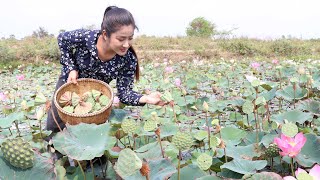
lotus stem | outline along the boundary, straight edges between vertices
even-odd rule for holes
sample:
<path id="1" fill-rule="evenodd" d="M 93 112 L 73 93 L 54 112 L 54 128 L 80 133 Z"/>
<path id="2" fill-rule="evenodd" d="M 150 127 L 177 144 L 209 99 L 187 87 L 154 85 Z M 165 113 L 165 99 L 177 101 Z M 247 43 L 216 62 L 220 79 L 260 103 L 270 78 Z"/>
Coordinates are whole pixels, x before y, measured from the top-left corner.
<path id="1" fill-rule="evenodd" d="M 293 101 L 294 103 L 294 110 L 296 108 L 295 104 L 296 90 L 296 83 L 294 81 L 293 85 L 294 97 Z"/>
<path id="2" fill-rule="evenodd" d="M 291 158 L 291 171 L 293 178 L 295 176 L 294 171 L 294 165 L 293 158 Z"/>
<path id="3" fill-rule="evenodd" d="M 155 133 L 157 136 L 158 137 L 158 141 L 160 145 L 162 156 L 164 158 L 165 158 L 163 149 L 161 140 L 160 135 L 161 131 L 160 133 L 160 128 L 158 128 L 155 132 Z"/>
<path id="4" fill-rule="evenodd" d="M 80 168 L 84 178 L 84 180 L 86 180 L 86 176 L 82 167 L 78 160 L 75 160 Z"/>
<path id="5" fill-rule="evenodd" d="M 136 148 L 136 143 L 134 135 L 134 133 L 132 133 L 133 141 L 133 150 L 137 149 Z"/>
<path id="6" fill-rule="evenodd" d="M 180 180 L 180 168 L 181 154 L 181 150 L 179 149 L 178 163 L 178 180 Z"/>
<path id="7" fill-rule="evenodd" d="M 206 111 L 205 113 L 206 123 L 208 136 L 208 140 L 209 150 L 211 149 L 210 142 L 210 129 L 207 116 L 208 116 Z"/>
<path id="8" fill-rule="evenodd" d="M 19 137 L 21 137 L 21 135 L 20 130 L 19 130 L 17 121 L 14 121 L 18 134 Z"/>
<path id="9" fill-rule="evenodd" d="M 93 179 L 95 179 L 94 167 L 93 164 L 92 160 L 90 160 L 90 164 L 92 171 L 93 175 Z"/>

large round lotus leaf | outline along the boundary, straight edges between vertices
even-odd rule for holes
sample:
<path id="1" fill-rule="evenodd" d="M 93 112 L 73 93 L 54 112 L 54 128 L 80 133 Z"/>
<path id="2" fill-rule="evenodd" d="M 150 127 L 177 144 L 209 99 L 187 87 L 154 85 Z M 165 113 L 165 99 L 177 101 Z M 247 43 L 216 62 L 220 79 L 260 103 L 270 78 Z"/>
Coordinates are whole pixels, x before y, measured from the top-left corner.
<path id="1" fill-rule="evenodd" d="M 195 164 L 191 164 L 187 166 L 186 166 L 181 169 L 180 170 L 180 179 L 184 180 L 191 179 L 196 179 L 204 176 L 207 175 L 207 174 L 196 165 Z M 178 179 L 177 176 L 178 178 L 178 174 L 177 172 L 173 174 L 170 178 L 171 179 Z"/>
<path id="2" fill-rule="evenodd" d="M 142 162 L 140 158 L 135 154 L 135 152 L 128 148 L 125 148 L 127 149 L 123 149 L 119 154 L 119 157 L 117 162 L 115 166 L 114 167 L 117 173 L 123 178 L 124 178 L 127 176 L 128 176 L 132 175 L 142 167 Z"/>
<path id="3" fill-rule="evenodd" d="M 34 165 L 33 167 L 29 169 L 23 170 L 19 168 L 16 168 L 10 165 L 3 157 L 1 153 L 0 154 L 0 179 L 5 179 L 26 180 L 34 180 L 36 176 L 36 179 L 47 180 L 55 179 L 54 166 L 52 160 L 46 157 L 35 154 L 35 158 Z"/>
<path id="4" fill-rule="evenodd" d="M 226 143 L 230 143 L 231 144 L 236 145 L 240 143 L 242 138 L 246 137 L 247 133 L 243 130 L 237 128 L 231 127 L 226 127 L 221 129 L 221 134 L 222 138 Z"/>
<path id="5" fill-rule="evenodd" d="M 293 86 L 288 86 L 286 87 L 282 90 L 278 90 L 276 93 L 277 96 L 280 97 L 284 98 L 285 100 L 292 101 L 294 99 L 298 100 L 303 98 L 307 96 L 308 92 L 308 90 L 303 88 L 297 87 L 295 92 L 294 93 Z"/>
<path id="6" fill-rule="evenodd" d="M 17 120 L 18 121 L 25 119 L 24 113 L 22 112 L 14 112 L 16 113 L 12 113 L 5 117 L 1 118 L 0 119 L 0 127 L 3 128 L 9 128 L 11 127 L 13 122 Z"/>
<path id="7" fill-rule="evenodd" d="M 159 158 L 161 159 L 149 160 L 148 163 L 150 170 L 149 175 L 149 179 L 154 180 L 161 180 L 166 179 L 172 175 L 173 173 L 177 172 L 176 167 L 174 167 L 172 163 L 167 159 Z M 147 179 L 141 175 L 140 171 L 137 171 L 137 172 L 130 176 L 125 177 L 124 179 L 133 180 Z M 172 179 L 171 177 L 170 179 Z"/>
<path id="8" fill-rule="evenodd" d="M 291 110 L 293 111 L 288 111 L 280 114 L 274 115 L 271 116 L 271 119 L 281 124 L 283 124 L 285 119 L 289 122 L 295 123 L 296 122 L 302 124 L 306 121 L 311 121 L 313 117 L 312 113 L 303 112 L 300 110 Z"/>
<path id="9" fill-rule="evenodd" d="M 154 159 L 161 158 L 162 156 L 161 147 L 160 149 L 160 145 L 157 140 L 156 142 L 150 143 L 143 146 L 136 150 L 135 151 L 138 157 L 141 159 L 145 158 L 146 159 Z M 161 142 L 163 150 L 165 150 L 170 144 L 171 143 L 167 141 L 163 141 Z"/>
<path id="10" fill-rule="evenodd" d="M 194 138 L 199 141 L 201 141 L 208 137 L 208 132 L 203 130 L 198 131 L 195 135 L 194 133 Z"/>
<path id="11" fill-rule="evenodd" d="M 230 146 L 232 145 L 226 146 L 226 152 L 227 156 L 234 158 L 238 158 L 253 159 L 255 157 L 259 157 L 261 153 L 258 151 L 254 144 L 249 144 L 251 145 L 243 146 Z M 224 150 L 222 149 L 218 149 L 218 154 L 217 156 L 221 154 L 224 155 Z"/>
<path id="12" fill-rule="evenodd" d="M 308 99 L 308 100 L 303 101 L 298 105 L 298 109 L 305 110 L 311 112 L 311 113 L 320 114 L 320 102 L 318 101 Z"/>
<path id="13" fill-rule="evenodd" d="M 90 160 L 96 157 L 103 155 L 104 151 L 109 149 L 114 145 L 109 143 L 113 139 L 108 135 L 109 133 L 110 125 L 106 123 L 99 125 L 81 123 L 77 125 L 69 125 L 61 132 L 57 133 L 57 135 L 53 137 L 53 144 L 56 149 L 62 153 L 64 153 L 70 157 L 77 160 Z"/>
<path id="14" fill-rule="evenodd" d="M 315 163 L 320 164 L 320 158 L 319 154 L 320 144 L 320 138 L 317 136 L 313 134 L 305 134 L 305 136 L 307 139 L 307 140 L 301 151 L 296 157 L 298 164 L 305 167 L 310 167 Z"/>
<path id="15" fill-rule="evenodd" d="M 283 179 L 280 175 L 273 172 L 260 172 L 262 173 L 258 173 L 251 175 L 253 174 L 243 176 L 243 178 L 241 179 L 250 180 L 281 180 Z"/>
<path id="16" fill-rule="evenodd" d="M 283 124 L 281 130 L 283 134 L 290 137 L 294 137 L 298 132 L 298 128 L 296 124 L 292 123 L 285 123 L 287 124 Z"/>
<path id="17" fill-rule="evenodd" d="M 263 160 L 252 161 L 238 158 L 235 158 L 235 159 L 222 165 L 221 168 L 225 168 L 238 173 L 243 174 L 252 174 L 256 173 L 257 170 L 261 170 L 262 169 L 267 165 L 267 161 Z"/>

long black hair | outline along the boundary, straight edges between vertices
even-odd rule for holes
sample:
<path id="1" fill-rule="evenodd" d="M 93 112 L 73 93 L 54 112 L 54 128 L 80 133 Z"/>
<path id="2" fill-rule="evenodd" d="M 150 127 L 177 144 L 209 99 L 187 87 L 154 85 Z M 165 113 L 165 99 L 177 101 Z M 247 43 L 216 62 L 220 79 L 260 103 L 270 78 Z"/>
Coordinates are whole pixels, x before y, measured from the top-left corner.
<path id="1" fill-rule="evenodd" d="M 135 21 L 131 13 L 127 10 L 123 8 L 119 8 L 116 6 L 110 6 L 105 9 L 103 20 L 101 24 L 101 32 L 106 31 L 107 36 L 110 37 L 112 33 L 114 33 L 119 30 L 120 30 L 121 27 L 125 25 L 126 26 L 132 25 L 135 29 L 138 29 L 135 23 Z M 137 60 L 137 64 L 136 68 L 135 75 L 136 80 L 139 80 L 140 72 L 139 64 L 137 55 L 133 47 L 131 45 L 129 49 L 132 53 L 133 53 Z"/>

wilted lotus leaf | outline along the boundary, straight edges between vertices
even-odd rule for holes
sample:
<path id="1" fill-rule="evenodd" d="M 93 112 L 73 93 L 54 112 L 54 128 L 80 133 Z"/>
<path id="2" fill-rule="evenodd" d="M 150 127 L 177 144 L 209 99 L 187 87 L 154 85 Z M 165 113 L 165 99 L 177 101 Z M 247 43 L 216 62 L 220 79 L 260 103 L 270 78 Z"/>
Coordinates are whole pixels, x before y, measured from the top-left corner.
<path id="1" fill-rule="evenodd" d="M 87 101 L 90 97 L 92 99 L 93 98 L 92 93 L 91 91 L 87 91 L 89 92 L 85 92 L 81 97 L 81 100 L 83 101 Z"/>
<path id="2" fill-rule="evenodd" d="M 72 106 L 76 107 L 79 103 L 80 101 L 80 97 L 76 92 L 72 92 Z"/>
<path id="3" fill-rule="evenodd" d="M 64 107 L 63 106 L 63 110 L 69 113 L 73 113 L 74 111 L 74 107 L 69 105 Z"/>
<path id="4" fill-rule="evenodd" d="M 95 103 L 95 105 L 93 107 L 92 112 L 94 112 L 98 111 L 103 107 L 99 104 L 101 103 Z"/>
<path id="5" fill-rule="evenodd" d="M 64 106 L 71 104 L 72 96 L 72 92 L 68 91 L 67 91 L 60 97 L 59 101 L 59 105 L 62 107 L 66 107 Z"/>
<path id="6" fill-rule="evenodd" d="M 108 105 L 110 101 L 109 97 L 105 95 L 101 95 L 99 98 L 99 101 L 102 106 L 104 106 Z"/>
<path id="7" fill-rule="evenodd" d="M 98 99 L 100 97 L 101 93 L 100 91 L 93 89 L 92 91 L 92 95 L 94 99 Z"/>
<path id="8" fill-rule="evenodd" d="M 74 113 L 79 114 L 84 114 L 89 113 L 92 109 L 93 108 L 91 103 L 87 102 L 80 102 L 76 107 L 75 106 Z"/>

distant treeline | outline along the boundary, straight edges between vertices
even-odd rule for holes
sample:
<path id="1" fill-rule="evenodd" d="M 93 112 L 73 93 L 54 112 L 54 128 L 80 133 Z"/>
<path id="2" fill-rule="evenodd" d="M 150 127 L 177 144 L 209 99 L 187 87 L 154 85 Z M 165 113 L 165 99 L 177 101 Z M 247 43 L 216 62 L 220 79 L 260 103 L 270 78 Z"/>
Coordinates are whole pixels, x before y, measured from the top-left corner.
<path id="1" fill-rule="evenodd" d="M 221 58 L 228 59 L 247 59 L 247 58 L 259 60 L 271 59 L 275 58 L 280 59 L 286 58 L 293 59 L 320 59 L 320 39 L 309 40 L 305 40 L 290 38 L 291 39 L 285 38 L 274 40 L 264 40 L 244 38 L 221 38 L 217 39 L 193 37 L 158 37 L 140 36 L 135 38 L 134 45 L 140 58 L 150 61 L 156 60 L 160 58 L 168 57 L 174 60 L 198 58 L 217 60 Z M 35 62 L 47 60 L 59 62 L 59 51 L 56 37 L 49 35 L 42 37 L 35 35 L 18 40 L 13 37 L 7 39 L 3 38 L 0 41 L 0 65 L 10 64 L 12 62 Z"/>

